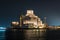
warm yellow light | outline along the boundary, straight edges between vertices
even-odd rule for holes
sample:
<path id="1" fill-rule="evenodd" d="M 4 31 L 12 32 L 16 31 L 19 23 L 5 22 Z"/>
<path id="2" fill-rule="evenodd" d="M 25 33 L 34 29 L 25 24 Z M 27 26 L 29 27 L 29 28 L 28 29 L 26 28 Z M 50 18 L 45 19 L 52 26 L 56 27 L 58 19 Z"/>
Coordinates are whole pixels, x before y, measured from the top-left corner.
<path id="1" fill-rule="evenodd" d="M 18 22 L 12 22 L 13 25 L 18 25 L 20 23 Z"/>
<path id="2" fill-rule="evenodd" d="M 38 27 L 41 28 L 45 28 L 43 27 Z"/>
<path id="3" fill-rule="evenodd" d="M 60 28 L 60 27 L 56 27 L 56 28 Z"/>

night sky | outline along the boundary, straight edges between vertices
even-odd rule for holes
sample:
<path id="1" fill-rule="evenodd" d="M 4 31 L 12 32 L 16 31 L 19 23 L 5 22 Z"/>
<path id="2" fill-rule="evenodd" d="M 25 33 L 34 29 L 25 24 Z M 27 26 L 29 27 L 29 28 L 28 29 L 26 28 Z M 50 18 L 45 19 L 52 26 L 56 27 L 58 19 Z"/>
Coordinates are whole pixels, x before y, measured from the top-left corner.
<path id="1" fill-rule="evenodd" d="M 6 27 L 10 26 L 11 21 L 19 21 L 19 16 L 22 14 L 26 15 L 24 14 L 26 14 L 26 10 L 30 9 L 34 10 L 35 14 L 36 15 L 40 17 L 42 21 L 43 20 L 44 20 L 45 15 L 47 18 L 47 24 L 50 25 L 56 25 L 54 26 L 60 25 L 60 0 L 23 0 L 17 1 L 19 0 L 12 0 L 14 1 L 10 0 L 11 1 L 5 0 L 0 0 L 0 26 Z"/>

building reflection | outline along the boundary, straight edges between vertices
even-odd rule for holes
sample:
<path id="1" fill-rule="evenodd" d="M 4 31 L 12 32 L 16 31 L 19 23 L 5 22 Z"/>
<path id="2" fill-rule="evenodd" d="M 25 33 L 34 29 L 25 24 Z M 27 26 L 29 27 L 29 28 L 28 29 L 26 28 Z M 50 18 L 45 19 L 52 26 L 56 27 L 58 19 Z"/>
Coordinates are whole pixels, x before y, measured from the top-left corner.
<path id="1" fill-rule="evenodd" d="M 13 29 L 10 29 L 6 30 L 6 35 L 5 33 L 6 37 L 6 40 L 45 40 L 46 38 L 46 29 L 15 29 L 11 30 Z"/>
<path id="2" fill-rule="evenodd" d="M 26 33 L 25 32 L 26 40 L 45 40 L 46 37 L 46 29 L 33 29 L 33 30 L 26 30 Z M 27 35 L 27 36 L 26 36 Z"/>

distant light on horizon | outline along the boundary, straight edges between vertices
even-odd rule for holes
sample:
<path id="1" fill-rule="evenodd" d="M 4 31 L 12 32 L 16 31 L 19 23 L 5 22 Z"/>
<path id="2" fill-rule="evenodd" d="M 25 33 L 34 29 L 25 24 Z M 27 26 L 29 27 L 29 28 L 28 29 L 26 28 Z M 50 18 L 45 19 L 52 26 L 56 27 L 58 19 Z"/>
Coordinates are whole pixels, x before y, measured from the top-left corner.
<path id="1" fill-rule="evenodd" d="M 7 31 L 5 29 L 7 28 L 3 27 L 0 27 L 0 31 Z"/>

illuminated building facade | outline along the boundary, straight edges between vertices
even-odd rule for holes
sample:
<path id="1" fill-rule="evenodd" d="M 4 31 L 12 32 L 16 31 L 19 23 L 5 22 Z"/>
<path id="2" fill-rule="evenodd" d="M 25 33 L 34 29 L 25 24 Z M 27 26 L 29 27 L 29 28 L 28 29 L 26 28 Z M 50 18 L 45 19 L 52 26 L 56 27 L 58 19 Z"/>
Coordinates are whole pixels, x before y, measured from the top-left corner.
<path id="1" fill-rule="evenodd" d="M 43 23 L 42 22 L 42 21 L 39 17 L 35 15 L 33 10 L 27 10 L 27 14 L 24 16 L 23 20 L 23 24 L 27 25 L 28 23 L 28 28 L 44 28 L 45 27 Z M 21 21 L 21 18 L 20 19 Z M 21 23 L 21 22 L 20 21 L 20 23 Z"/>

